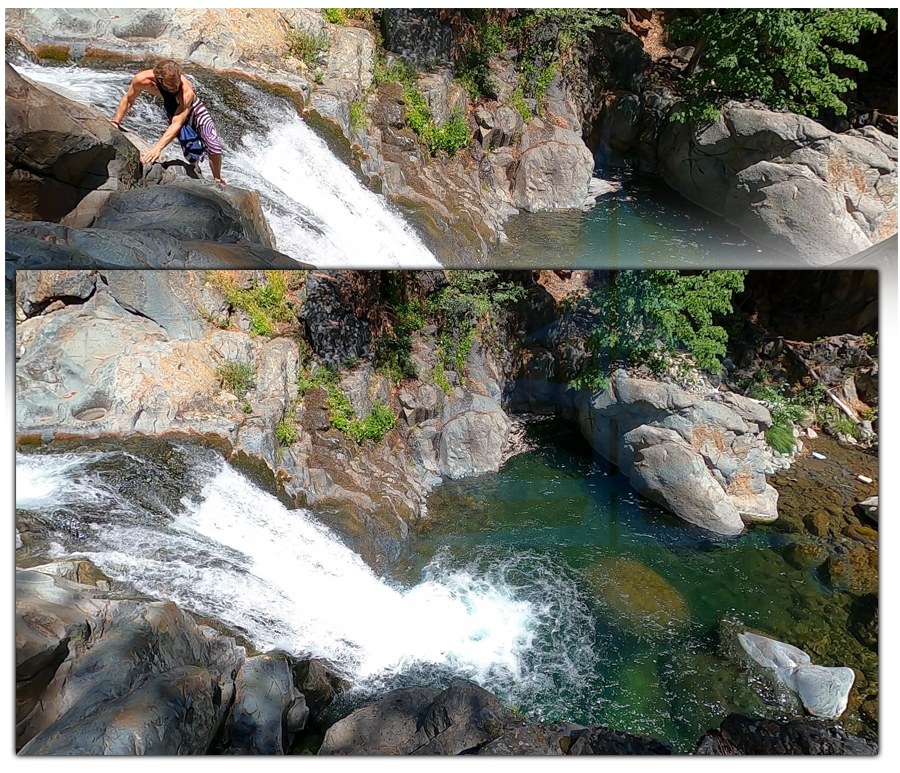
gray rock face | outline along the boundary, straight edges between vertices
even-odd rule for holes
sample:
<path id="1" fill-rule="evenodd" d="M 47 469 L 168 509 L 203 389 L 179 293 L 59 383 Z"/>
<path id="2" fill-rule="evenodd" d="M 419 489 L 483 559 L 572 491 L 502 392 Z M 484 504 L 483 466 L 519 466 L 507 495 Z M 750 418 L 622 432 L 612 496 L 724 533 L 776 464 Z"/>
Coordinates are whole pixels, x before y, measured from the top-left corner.
<path id="1" fill-rule="evenodd" d="M 182 241 L 206 241 L 226 243 L 249 243 L 272 249 L 275 242 L 262 214 L 257 194 L 229 187 L 224 189 L 209 183 L 186 179 L 175 179 L 166 184 L 134 189 L 112 195 L 97 216 L 93 227 L 125 232 L 160 231 Z"/>
<path id="2" fill-rule="evenodd" d="M 81 59 L 89 48 L 98 49 L 129 59 L 141 61 L 169 57 L 217 70 L 237 70 L 266 77 L 308 95 L 310 86 L 305 78 L 287 68 L 281 54 L 287 46 L 286 29 L 310 26 L 312 20 L 323 21 L 319 15 L 309 9 L 255 9 L 251 18 L 241 9 L 209 8 L 117 8 L 113 16 L 105 9 L 73 8 L 59 9 L 31 8 L 7 10 L 6 31 L 27 48 L 40 55 L 42 46 L 49 44 L 64 47 L 73 61 Z"/>
<path id="3" fill-rule="evenodd" d="M 777 519 L 777 492 L 765 480 L 765 474 L 771 471 L 772 454 L 759 431 L 771 425 L 771 416 L 763 405 L 738 395 L 714 393 L 705 397 L 668 384 L 630 377 L 623 369 L 615 372 L 608 388 L 582 399 L 576 413 L 584 436 L 601 455 L 617 464 L 639 492 L 689 523 L 720 534 L 737 534 L 747 521 L 771 521 Z"/>
<path id="4" fill-rule="evenodd" d="M 199 627 L 173 603 L 110 600 L 99 589 L 37 572 L 19 570 L 16 585 L 17 703 L 17 746 L 25 754 L 200 754 L 206 752 L 225 714 L 234 691 L 233 679 L 243 660 L 244 651 L 210 629 Z"/>
<path id="5" fill-rule="evenodd" d="M 350 683 L 338 675 L 336 671 L 325 661 L 315 658 L 299 662 L 294 671 L 294 681 L 300 691 L 303 695 L 311 716 L 316 719 L 333 701 L 336 695 L 349 689 Z"/>
<path id="6" fill-rule="evenodd" d="M 237 755 L 283 755 L 288 741 L 284 731 L 291 735 L 304 728 L 309 711 L 302 695 L 295 689 L 291 669 L 286 659 L 274 656 L 262 655 L 245 660 L 236 678 L 234 703 L 224 728 L 223 745 L 225 753 Z"/>
<path id="7" fill-rule="evenodd" d="M 521 155 L 515 178 L 514 206 L 531 212 L 581 207 L 587 195 L 594 164 L 593 157 L 579 136 L 571 130 L 548 124 L 536 117 L 525 129 L 519 146 Z"/>
<path id="8" fill-rule="evenodd" d="M 319 358 L 328 366 L 339 367 L 350 360 L 369 358 L 372 354 L 372 338 L 368 323 L 356 317 L 347 300 L 341 293 L 340 276 L 317 272 L 309 275 L 307 281 L 307 298 L 305 308 L 305 319 L 312 346 Z"/>
<path id="9" fill-rule="evenodd" d="M 729 103 L 716 123 L 700 129 L 687 123 L 669 122 L 660 135 L 658 151 L 661 170 L 666 181 L 682 195 L 736 225 L 749 237 L 783 252 L 800 255 L 811 265 L 826 265 L 855 254 L 897 233 L 897 140 L 871 127 L 836 135 L 813 120 L 795 114 L 766 111 Z"/>
<path id="10" fill-rule="evenodd" d="M 382 12 L 382 32 L 385 48 L 400 55 L 403 60 L 414 66 L 432 64 L 438 61 L 449 61 L 452 43 L 452 36 L 449 27 L 442 25 L 435 10 L 421 9 L 387 8 Z"/>
<path id="11" fill-rule="evenodd" d="M 455 680 L 446 691 L 423 688 L 409 688 L 392 691 L 379 702 L 356 711 L 330 728 L 319 751 L 320 755 L 376 754 L 400 755 L 415 754 L 459 754 L 492 740 L 506 712 L 495 696 L 465 680 Z"/>
<path id="12" fill-rule="evenodd" d="M 473 395 L 470 400 L 461 404 L 452 400 L 445 406 L 443 426 L 439 448 L 439 473 L 453 479 L 499 469 L 510 428 L 509 419 L 495 400 L 479 395 Z"/>
<path id="13" fill-rule="evenodd" d="M 130 187 L 139 173 L 135 149 L 126 137 L 95 111 L 61 97 L 46 89 L 23 78 L 7 63 L 6 75 L 6 216 L 25 221 L 52 221 L 61 219 L 73 210 L 88 196 L 95 207 L 113 192 Z"/>
<path id="14" fill-rule="evenodd" d="M 16 302 L 22 309 L 26 316 L 31 316 L 41 311 L 55 301 L 59 301 L 64 298 L 69 299 L 85 300 L 93 294 L 96 281 L 89 270 L 80 270 L 47 272 L 22 270 L 16 273 Z"/>
<path id="15" fill-rule="evenodd" d="M 202 301 L 209 290 L 199 273 L 118 271 L 94 273 L 95 291 L 85 303 L 75 303 L 67 288 L 75 276 L 21 272 L 23 298 L 37 298 L 37 288 L 61 308 L 23 321 L 15 328 L 20 355 L 17 365 L 17 431 L 21 433 L 100 435 L 140 432 L 148 435 L 207 433 L 226 442 L 234 450 L 262 460 L 274 471 L 277 467 L 274 431 L 288 407 L 296 401 L 299 352 L 296 342 L 286 338 L 264 341 L 240 332 L 212 331 L 204 317 Z M 244 414 L 236 397 L 222 389 L 218 368 L 229 360 L 251 367 L 255 375 L 255 384 L 245 399 L 252 404 L 252 415 Z M 47 280 L 40 286 L 34 274 Z"/>

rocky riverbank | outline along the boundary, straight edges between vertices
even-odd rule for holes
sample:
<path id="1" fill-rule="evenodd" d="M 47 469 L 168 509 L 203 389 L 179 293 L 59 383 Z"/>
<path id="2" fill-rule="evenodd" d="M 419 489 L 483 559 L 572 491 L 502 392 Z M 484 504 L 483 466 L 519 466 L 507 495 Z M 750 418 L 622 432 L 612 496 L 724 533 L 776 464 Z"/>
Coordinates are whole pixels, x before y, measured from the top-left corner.
<path id="1" fill-rule="evenodd" d="M 331 724 L 322 740 L 316 724 L 336 694 L 350 687 L 327 664 L 316 660 L 295 661 L 278 652 L 251 657 L 229 637 L 197 623 L 173 603 L 113 600 L 100 587 L 102 578 L 87 584 L 66 579 L 65 574 L 86 578 L 76 566 L 59 565 L 16 571 L 16 747 L 23 755 L 72 754 L 285 754 L 296 748 L 328 755 L 356 754 L 417 755 L 481 754 L 486 755 L 674 754 L 666 743 L 600 726 L 529 723 L 488 692 L 465 680 L 455 680 L 445 689 L 401 688 Z M 696 754 L 877 754 L 877 745 L 851 735 L 834 723 L 799 719 L 787 723 L 759 720 L 733 715 L 698 741 Z"/>
<path id="2" fill-rule="evenodd" d="M 20 9 L 7 12 L 7 37 L 40 61 L 61 60 L 93 65 L 170 56 L 223 73 L 259 79 L 291 91 L 307 118 L 368 183 L 405 210 L 443 265 L 467 265 L 484 258 L 505 238 L 504 223 L 515 214 L 581 208 L 609 187 L 591 186 L 595 169 L 621 168 L 660 176 L 681 195 L 733 223 L 758 243 L 816 266 L 850 257 L 897 232 L 897 140 L 870 125 L 836 134 L 810 118 L 749 104 L 729 103 L 715 123 L 703 126 L 670 120 L 679 106 L 677 52 L 649 56 L 641 39 L 628 29 L 597 29 L 591 47 L 565 73 L 551 78 L 537 100 L 521 102 L 515 51 L 502 52 L 487 63 L 497 97 L 472 99 L 456 79 L 449 57 L 455 33 L 431 11 L 400 9 L 382 13 L 383 50 L 370 29 L 329 23 L 311 9 L 206 10 L 168 9 L 122 11 L 112 20 L 93 10 Z M 410 126 L 408 87 L 417 90 L 436 127 L 446 126 L 456 113 L 463 118 L 470 147 L 451 156 L 431 153 Z M 297 36 L 324 41 L 318 60 L 306 62 L 286 53 Z M 389 66 L 399 60 L 419 68 L 408 85 L 399 83 Z"/>

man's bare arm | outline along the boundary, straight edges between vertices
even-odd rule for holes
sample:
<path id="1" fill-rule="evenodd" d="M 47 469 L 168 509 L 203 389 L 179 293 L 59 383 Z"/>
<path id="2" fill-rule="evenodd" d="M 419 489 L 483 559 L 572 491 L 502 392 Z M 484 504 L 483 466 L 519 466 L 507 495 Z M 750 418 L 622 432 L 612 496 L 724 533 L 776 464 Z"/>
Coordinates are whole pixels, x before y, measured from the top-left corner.
<path id="1" fill-rule="evenodd" d="M 145 90 L 143 85 L 139 80 L 141 74 L 137 74 L 133 79 L 126 93 L 118 105 L 114 118 L 112 120 L 112 124 L 120 129 L 120 124 L 133 105 L 138 95 Z"/>

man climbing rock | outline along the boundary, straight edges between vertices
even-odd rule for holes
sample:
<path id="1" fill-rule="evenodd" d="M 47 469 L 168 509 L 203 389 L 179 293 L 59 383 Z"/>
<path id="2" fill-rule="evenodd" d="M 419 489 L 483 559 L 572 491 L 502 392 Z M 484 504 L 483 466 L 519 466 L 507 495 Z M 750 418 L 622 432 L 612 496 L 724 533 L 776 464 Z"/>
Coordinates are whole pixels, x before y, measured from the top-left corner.
<path id="1" fill-rule="evenodd" d="M 135 75 L 112 120 L 112 124 L 118 128 L 139 94 L 145 91 L 162 98 L 170 125 L 158 142 L 141 156 L 141 163 L 151 163 L 158 160 L 164 148 L 178 137 L 185 157 L 198 170 L 204 154 L 208 156 L 210 167 L 216 182 L 225 185 L 221 175 L 222 147 L 210 112 L 196 94 L 191 84 L 183 74 L 179 65 L 173 59 L 163 59 L 153 69 L 141 71 Z"/>

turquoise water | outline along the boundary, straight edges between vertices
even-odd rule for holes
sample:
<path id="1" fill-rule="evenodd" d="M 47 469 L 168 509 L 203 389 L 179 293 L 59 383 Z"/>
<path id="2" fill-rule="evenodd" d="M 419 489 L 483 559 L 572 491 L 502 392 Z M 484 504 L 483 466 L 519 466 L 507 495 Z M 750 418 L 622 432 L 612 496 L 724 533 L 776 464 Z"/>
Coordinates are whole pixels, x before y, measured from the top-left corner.
<path id="1" fill-rule="evenodd" d="M 744 236 L 739 229 L 678 195 L 659 178 L 637 176 L 624 179 L 620 192 L 600 196 L 595 207 L 588 211 L 531 214 L 522 212 L 510 218 L 504 225 L 509 241 L 496 255 L 496 264 L 524 268 L 594 268 L 600 266 L 614 268 L 725 268 L 787 267 L 798 261 L 753 242 Z"/>
<path id="2" fill-rule="evenodd" d="M 402 572 L 407 580 L 417 581 L 419 569 L 439 556 L 445 569 L 467 566 L 485 575 L 505 571 L 521 597 L 560 607 L 553 630 L 537 630 L 531 655 L 557 669 L 540 683 L 491 684 L 509 704 L 543 719 L 602 724 L 663 739 L 688 752 L 702 733 L 732 711 L 782 718 L 801 715 L 800 707 L 785 693 L 725 656 L 733 635 L 720 634 L 724 621 L 744 625 L 808 649 L 821 665 L 847 665 L 877 675 L 877 658 L 848 632 L 850 597 L 823 587 L 810 572 L 795 568 L 784 556 L 791 537 L 756 529 L 736 539 L 717 541 L 679 523 L 653 504 L 640 500 L 622 477 L 610 477 L 605 461 L 594 464 L 589 448 L 571 427 L 550 422 L 529 429 L 538 449 L 516 456 L 498 473 L 446 484 L 429 499 L 429 520 L 414 543 Z M 658 626 L 654 615 L 637 611 L 626 619 L 610 604 L 628 576 L 640 576 L 627 591 L 634 609 L 661 596 L 653 574 L 645 581 L 642 567 L 649 567 L 687 611 L 684 621 Z M 599 566 L 607 581 L 599 595 L 590 578 Z M 865 732 L 851 711 L 844 719 L 858 732 Z M 550 657 L 563 648 L 569 658 Z"/>

